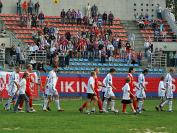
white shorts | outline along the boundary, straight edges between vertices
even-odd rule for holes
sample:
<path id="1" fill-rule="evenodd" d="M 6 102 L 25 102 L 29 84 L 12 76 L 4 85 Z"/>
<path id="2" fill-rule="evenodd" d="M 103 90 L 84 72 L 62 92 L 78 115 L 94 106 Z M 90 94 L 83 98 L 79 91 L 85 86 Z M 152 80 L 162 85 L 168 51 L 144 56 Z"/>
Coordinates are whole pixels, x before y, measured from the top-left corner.
<path id="1" fill-rule="evenodd" d="M 145 89 L 141 90 L 137 90 L 136 93 L 136 97 L 139 98 L 146 98 L 146 94 L 144 90 Z"/>
<path id="2" fill-rule="evenodd" d="M 53 96 L 58 95 L 58 91 L 57 91 L 55 87 L 55 89 L 48 87 L 47 87 L 45 91 L 45 95 L 49 96 Z"/>
<path id="3" fill-rule="evenodd" d="M 112 88 L 107 88 L 105 93 L 104 96 L 106 98 L 116 97 L 115 96 L 115 95 L 113 91 L 112 92 Z"/>
<path id="4" fill-rule="evenodd" d="M 9 86 L 8 91 L 8 95 L 12 97 L 14 96 L 17 90 L 18 89 L 13 86 Z"/>

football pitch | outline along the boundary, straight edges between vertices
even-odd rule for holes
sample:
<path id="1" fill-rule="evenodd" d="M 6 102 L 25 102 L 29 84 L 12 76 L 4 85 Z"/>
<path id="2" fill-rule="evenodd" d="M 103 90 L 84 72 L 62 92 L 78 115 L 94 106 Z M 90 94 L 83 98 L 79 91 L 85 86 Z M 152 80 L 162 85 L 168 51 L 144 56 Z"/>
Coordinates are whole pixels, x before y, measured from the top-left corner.
<path id="1" fill-rule="evenodd" d="M 127 111 L 131 113 L 125 114 L 120 113 L 118 114 L 110 113 L 102 114 L 98 113 L 88 115 L 88 114 L 81 113 L 77 110 L 83 102 L 83 100 L 72 100 L 66 99 L 61 101 L 61 106 L 66 110 L 63 112 L 57 112 L 53 102 L 51 106 L 52 110 L 51 112 L 45 112 L 41 111 L 41 106 L 37 105 L 34 108 L 38 111 L 35 113 L 16 113 L 4 111 L 2 108 L 2 102 L 0 108 L 0 133 L 177 133 L 177 104 L 174 99 L 173 108 L 174 112 L 170 113 L 166 111 L 161 112 L 157 112 L 154 108 L 159 101 L 157 100 L 145 100 L 145 109 L 147 110 L 140 114 L 135 115 L 130 112 L 129 106 Z M 116 103 L 116 104 L 120 111 L 121 109 L 120 99 Z M 33 102 L 36 104 L 41 103 L 38 101 Z M 167 110 L 168 105 L 163 109 Z"/>

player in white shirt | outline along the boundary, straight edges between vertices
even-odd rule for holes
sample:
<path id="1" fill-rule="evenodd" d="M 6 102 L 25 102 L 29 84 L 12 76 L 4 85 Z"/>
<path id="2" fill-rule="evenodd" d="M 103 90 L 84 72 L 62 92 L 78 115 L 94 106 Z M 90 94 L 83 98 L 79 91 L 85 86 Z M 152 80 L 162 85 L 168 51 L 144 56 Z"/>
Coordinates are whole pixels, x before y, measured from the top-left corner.
<path id="1" fill-rule="evenodd" d="M 160 104 L 158 104 L 155 108 L 158 112 L 159 110 L 159 108 L 161 104 L 165 101 L 166 97 L 166 92 L 164 80 L 164 76 L 162 76 L 160 82 L 159 81 L 158 92 L 158 98 L 159 96 L 161 101 Z M 161 111 L 162 111 L 162 110 L 161 109 Z"/>
<path id="2" fill-rule="evenodd" d="M 149 84 L 145 81 L 145 77 L 148 73 L 148 70 L 146 69 L 139 75 L 138 80 L 138 85 L 136 87 L 136 95 L 138 102 L 138 107 L 137 112 L 140 113 L 141 113 L 143 106 L 144 100 L 146 97 L 146 92 L 145 94 L 146 89 L 146 85 Z"/>
<path id="3" fill-rule="evenodd" d="M 52 98 L 52 96 L 55 100 L 55 104 L 56 102 L 57 110 L 60 112 L 65 110 L 61 109 L 60 105 L 59 96 L 58 92 L 56 88 L 56 84 L 58 79 L 56 72 L 58 71 L 58 66 L 54 66 L 53 70 L 49 72 L 49 75 L 48 75 L 45 87 L 45 95 L 44 102 L 43 111 L 48 111 L 47 109 L 48 105 Z"/>
<path id="4" fill-rule="evenodd" d="M 95 84 L 96 72 L 94 71 L 90 73 L 92 74 L 91 75 L 88 81 L 88 84 L 86 92 L 87 94 L 87 101 L 83 104 L 86 104 L 86 113 L 90 114 L 90 103 L 93 102 L 94 106 L 95 106 L 98 100 L 97 96 L 96 95 L 95 89 L 93 88 L 95 88 Z"/>
<path id="5" fill-rule="evenodd" d="M 18 92 L 19 95 L 16 103 L 14 107 L 14 112 L 17 112 L 19 104 L 23 101 L 25 101 L 26 108 L 26 112 L 30 112 L 29 101 L 29 99 L 26 94 L 26 81 L 29 75 L 27 74 L 29 73 L 24 73 L 22 79 L 19 84 L 18 88 L 16 92 L 16 95 Z"/>
<path id="6" fill-rule="evenodd" d="M 166 98 L 167 98 L 160 106 L 161 111 L 162 109 L 164 106 L 164 105 L 168 104 L 169 106 L 169 110 L 167 111 L 172 112 L 173 112 L 172 108 L 173 100 L 173 92 L 174 92 L 176 88 L 174 84 L 172 83 L 176 81 L 175 80 L 174 77 L 173 79 L 171 75 L 174 73 L 174 69 L 170 69 L 165 78 L 165 82 L 166 92 Z"/>
<path id="7" fill-rule="evenodd" d="M 20 67 L 16 66 L 18 67 L 15 67 L 15 71 L 10 74 L 9 81 L 8 89 L 7 92 L 8 90 L 9 100 L 8 98 L 7 102 L 4 107 L 5 110 L 10 110 L 11 103 L 12 104 L 16 104 L 15 103 L 17 99 L 16 92 L 19 85 L 20 79 L 19 72 L 20 74 Z"/>
<path id="8" fill-rule="evenodd" d="M 104 84 L 106 87 L 104 97 L 103 108 L 103 112 L 107 112 L 107 106 L 108 108 L 107 104 L 108 106 L 108 101 L 111 97 L 111 111 L 116 112 L 118 111 L 115 109 L 115 99 L 116 99 L 115 95 L 113 91 L 113 89 L 116 90 L 116 89 L 113 85 L 112 79 L 112 75 L 115 74 L 116 70 L 113 68 L 111 69 L 110 69 L 109 73 L 107 75 L 104 80 Z"/>
<path id="9" fill-rule="evenodd" d="M 121 100 L 122 105 L 127 104 L 129 104 L 131 107 L 133 113 L 136 113 L 136 109 L 135 111 L 132 101 L 130 97 L 130 95 L 134 97 L 136 97 L 131 93 L 130 88 L 130 84 L 129 86 L 130 80 L 130 78 L 127 78 L 126 80 L 126 84 L 124 85 L 122 89 L 123 93 L 122 102 Z M 125 112 L 122 113 L 127 113 L 125 109 Z"/>

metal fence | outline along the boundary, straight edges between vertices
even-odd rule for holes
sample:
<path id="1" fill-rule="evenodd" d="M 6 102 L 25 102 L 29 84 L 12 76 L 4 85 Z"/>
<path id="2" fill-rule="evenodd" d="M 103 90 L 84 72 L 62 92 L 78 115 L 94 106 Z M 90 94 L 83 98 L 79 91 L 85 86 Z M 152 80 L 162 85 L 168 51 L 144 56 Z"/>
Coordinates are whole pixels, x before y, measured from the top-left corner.
<path id="1" fill-rule="evenodd" d="M 151 66 L 152 68 L 156 67 L 161 68 L 166 68 L 167 66 L 167 55 L 166 54 L 162 54 L 154 53 L 152 54 L 151 55 Z"/>

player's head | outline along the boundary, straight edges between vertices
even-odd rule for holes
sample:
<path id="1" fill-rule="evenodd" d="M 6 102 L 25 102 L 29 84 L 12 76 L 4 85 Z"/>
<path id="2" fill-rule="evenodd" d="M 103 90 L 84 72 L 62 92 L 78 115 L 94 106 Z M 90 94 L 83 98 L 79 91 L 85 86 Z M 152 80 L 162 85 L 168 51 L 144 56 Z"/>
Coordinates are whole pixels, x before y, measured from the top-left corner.
<path id="1" fill-rule="evenodd" d="M 57 66 L 59 65 L 54 65 L 53 68 L 54 71 L 57 72 L 59 67 Z"/>
<path id="2" fill-rule="evenodd" d="M 15 72 L 18 73 L 20 72 L 20 67 L 18 66 L 15 67 Z"/>
<path id="3" fill-rule="evenodd" d="M 26 67 L 28 72 L 32 72 L 33 68 L 34 67 L 30 64 L 28 64 L 27 67 Z"/>
<path id="4" fill-rule="evenodd" d="M 125 82 L 126 80 L 126 83 L 128 83 L 130 82 L 130 78 L 126 78 Z"/>
<path id="5" fill-rule="evenodd" d="M 109 72 L 109 73 L 113 74 L 117 73 L 116 72 L 115 68 L 111 68 Z"/>
<path id="6" fill-rule="evenodd" d="M 134 67 L 130 67 L 129 69 L 129 73 L 130 73 L 134 74 L 135 72 Z"/>
<path id="7" fill-rule="evenodd" d="M 99 68 L 95 68 L 94 71 L 97 73 L 95 74 L 99 74 Z"/>
<path id="8" fill-rule="evenodd" d="M 145 75 L 149 74 L 148 73 L 148 69 L 144 69 L 142 73 Z"/>
<path id="9" fill-rule="evenodd" d="M 26 78 L 25 79 L 29 76 L 27 72 L 25 72 L 22 77 L 22 78 Z"/>
<path id="10" fill-rule="evenodd" d="M 175 71 L 175 69 L 174 68 L 170 68 L 169 71 L 172 75 Z"/>
<path id="11" fill-rule="evenodd" d="M 163 81 L 164 81 L 164 76 L 161 76 L 160 80 Z"/>
<path id="12" fill-rule="evenodd" d="M 96 76 L 96 72 L 94 71 L 92 71 L 91 74 L 92 77 L 95 77 Z"/>

